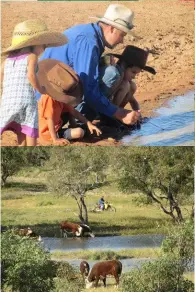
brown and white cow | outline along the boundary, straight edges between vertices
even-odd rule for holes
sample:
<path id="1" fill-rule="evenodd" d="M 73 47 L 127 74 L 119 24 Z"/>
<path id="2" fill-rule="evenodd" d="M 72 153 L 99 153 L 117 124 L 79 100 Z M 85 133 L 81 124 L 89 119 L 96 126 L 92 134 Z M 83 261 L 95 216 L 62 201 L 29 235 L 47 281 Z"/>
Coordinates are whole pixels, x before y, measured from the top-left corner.
<path id="1" fill-rule="evenodd" d="M 84 281 L 85 279 L 88 275 L 89 273 L 90 267 L 88 263 L 89 262 L 83 261 L 80 263 L 80 271 Z"/>
<path id="2" fill-rule="evenodd" d="M 85 234 L 92 237 L 95 237 L 91 229 L 88 225 L 84 224 L 78 224 L 66 221 L 64 221 L 60 223 L 61 233 L 62 231 L 62 236 L 67 237 L 69 233 L 75 235 L 77 237 L 83 237 Z"/>
<path id="3" fill-rule="evenodd" d="M 36 234 L 29 226 L 28 228 L 26 228 L 14 229 L 14 233 L 20 236 L 28 237 L 30 238 L 34 238 L 38 240 L 39 241 L 41 241 L 41 236 Z"/>
<path id="4" fill-rule="evenodd" d="M 99 286 L 98 285 L 98 281 L 101 279 L 103 282 L 105 288 L 106 286 L 106 276 L 110 275 L 114 276 L 114 277 L 116 281 L 116 287 L 118 287 L 119 283 L 119 276 L 121 275 L 122 271 L 122 264 L 120 261 L 116 260 L 111 260 L 107 261 L 104 261 L 96 263 L 92 268 L 88 277 L 86 280 L 86 289 Z"/>

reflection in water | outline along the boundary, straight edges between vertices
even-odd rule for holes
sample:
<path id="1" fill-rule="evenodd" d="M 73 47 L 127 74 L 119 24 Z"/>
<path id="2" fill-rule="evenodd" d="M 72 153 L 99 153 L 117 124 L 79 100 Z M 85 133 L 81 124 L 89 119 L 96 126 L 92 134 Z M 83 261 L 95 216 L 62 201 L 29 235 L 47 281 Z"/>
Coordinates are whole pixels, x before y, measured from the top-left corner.
<path id="1" fill-rule="evenodd" d="M 167 107 L 160 108 L 156 112 L 159 116 L 155 118 L 150 119 L 144 124 L 143 124 L 141 129 L 135 131 L 130 135 L 126 136 L 121 140 L 124 144 L 152 146 L 172 146 L 177 145 L 194 146 L 194 92 L 190 92 L 185 95 L 174 98 L 172 101 L 168 102 Z"/>
<path id="2" fill-rule="evenodd" d="M 121 262 L 123 266 L 122 270 L 123 274 L 125 272 L 131 271 L 130 270 L 137 267 L 140 268 L 141 265 L 146 262 L 153 261 L 154 259 L 143 258 L 137 259 L 133 258 L 135 259 L 120 259 Z M 81 260 L 73 259 L 64 259 L 62 260 L 68 262 L 76 268 L 79 269 L 79 267 Z M 87 260 L 91 268 L 96 262 L 100 262 L 98 261 Z"/>
<path id="3" fill-rule="evenodd" d="M 156 260 L 154 259 L 146 258 L 142 258 L 136 259 L 138 258 L 129 258 L 127 259 L 120 259 L 121 262 L 123 266 L 122 271 L 124 273 L 129 271 L 134 268 L 140 268 L 142 264 L 146 263 L 147 262 L 151 262 Z M 59 261 L 64 261 L 68 262 L 76 268 L 79 269 L 80 263 L 83 260 L 79 259 L 64 259 Z M 194 270 L 194 261 L 192 260 L 189 264 L 188 269 L 187 268 L 186 272 L 193 272 Z M 87 260 L 91 268 L 96 262 L 100 262 L 98 261 Z"/>
<path id="4" fill-rule="evenodd" d="M 69 251 L 84 250 L 88 249 L 93 250 L 114 250 L 140 248 L 149 248 L 156 247 L 160 246 L 164 237 L 163 235 L 138 235 L 134 236 L 109 236 L 105 237 L 85 238 L 54 238 L 44 237 L 42 238 L 44 247 L 51 251 Z"/>

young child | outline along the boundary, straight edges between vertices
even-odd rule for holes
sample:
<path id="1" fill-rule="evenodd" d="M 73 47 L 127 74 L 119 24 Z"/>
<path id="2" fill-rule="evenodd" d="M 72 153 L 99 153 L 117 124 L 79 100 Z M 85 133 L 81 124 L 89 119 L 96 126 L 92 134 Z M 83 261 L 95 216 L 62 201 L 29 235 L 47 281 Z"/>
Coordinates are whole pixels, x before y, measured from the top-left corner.
<path id="1" fill-rule="evenodd" d="M 80 139 L 84 136 L 84 131 L 81 127 L 71 128 L 62 128 L 63 124 L 62 114 L 69 114 L 73 117 L 79 120 L 86 125 L 92 135 L 94 130 L 98 136 L 101 134 L 101 131 L 89 121 L 79 112 L 72 106 L 66 104 L 58 101 L 46 94 L 43 94 L 38 102 L 39 114 L 39 137 L 42 144 L 48 144 L 52 142 L 55 145 L 61 145 L 66 144 L 67 140 Z"/>
<path id="2" fill-rule="evenodd" d="M 139 104 L 135 98 L 134 95 L 136 91 L 136 85 L 133 79 L 143 70 L 147 71 L 153 74 L 157 74 L 153 67 L 146 66 L 147 59 L 149 54 L 149 52 L 137 47 L 128 45 L 126 47 L 121 55 L 117 54 L 108 54 L 103 56 L 100 60 L 100 70 L 99 68 L 100 76 L 100 89 L 102 93 L 116 105 L 124 108 L 129 101 L 133 110 L 138 111 L 140 110 Z M 115 65 L 114 57 L 119 59 Z"/>
<path id="3" fill-rule="evenodd" d="M 9 48 L 2 52 L 2 56 L 8 54 L 8 56 L 2 64 L 1 73 L 1 78 L 3 85 L 1 107 L 0 131 L 1 135 L 4 131 L 11 130 L 17 134 L 18 144 L 20 146 L 35 146 L 38 135 L 38 109 L 34 91 L 37 90 L 41 93 L 45 93 L 45 88 L 41 86 L 37 78 L 36 73 L 38 69 L 38 56 L 42 54 L 46 47 L 50 47 L 61 46 L 67 42 L 67 38 L 61 33 L 53 32 L 48 31 L 45 23 L 40 20 L 32 19 L 20 23 L 15 26 L 12 38 L 12 43 Z"/>

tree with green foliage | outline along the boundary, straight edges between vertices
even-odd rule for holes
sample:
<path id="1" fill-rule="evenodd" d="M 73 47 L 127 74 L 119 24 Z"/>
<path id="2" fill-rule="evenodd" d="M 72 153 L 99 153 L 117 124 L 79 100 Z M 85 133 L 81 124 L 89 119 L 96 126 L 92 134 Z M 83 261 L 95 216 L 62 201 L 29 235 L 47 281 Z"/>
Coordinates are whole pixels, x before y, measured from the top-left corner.
<path id="1" fill-rule="evenodd" d="M 82 277 L 79 271 L 67 262 L 58 262 L 57 265 L 56 275 L 55 282 L 55 287 L 54 291 L 57 292 L 79 292 L 83 290 L 84 286 L 83 278 Z"/>
<path id="2" fill-rule="evenodd" d="M 162 209 L 164 213 L 172 217 L 175 222 L 183 222 L 183 217 L 180 205 L 184 199 L 193 195 L 194 183 L 194 149 L 191 147 L 138 147 L 130 148 L 123 151 L 118 151 L 116 168 L 118 179 L 118 186 L 123 192 L 136 191 L 146 195 Z"/>
<path id="3" fill-rule="evenodd" d="M 52 291 L 54 286 L 53 279 L 53 269 L 51 269 L 51 265 L 50 254 L 42 248 L 38 242 L 33 239 L 28 238 L 19 236 L 15 234 L 11 231 L 7 231 L 2 233 L 1 240 L 1 255 L 2 277 L 2 287 L 4 291 L 11 288 L 11 291 L 30 292 L 34 291 L 39 292 L 44 292 Z"/>
<path id="4" fill-rule="evenodd" d="M 50 149 L 51 151 L 52 147 L 23 147 L 22 150 L 23 154 L 24 152 L 24 157 L 25 165 L 30 166 L 43 166 L 45 162 L 49 159 L 50 155 Z"/>
<path id="5" fill-rule="evenodd" d="M 194 255 L 194 248 L 193 225 L 193 221 L 187 221 L 189 222 L 182 223 L 175 228 L 170 229 L 167 238 L 163 242 L 160 257 L 153 262 L 146 263 L 142 265 L 140 269 L 134 269 L 128 273 L 126 273 L 122 276 L 121 283 L 122 292 L 155 292 L 163 292 L 167 291 L 172 292 L 194 292 L 194 283 L 184 278 L 184 273 L 187 272 L 192 266 L 192 262 Z"/>
<path id="6" fill-rule="evenodd" d="M 42 166 L 49 158 L 50 153 L 50 149 L 46 147 L 2 147 L 1 150 L 1 186 L 5 186 L 8 177 L 12 176 L 18 173 L 21 169 L 22 168 L 28 166 Z"/>
<path id="7" fill-rule="evenodd" d="M 24 161 L 24 158 L 23 153 L 19 147 L 2 147 L 1 150 L 1 185 L 4 186 L 5 186 L 7 178 L 15 174 L 20 170 L 23 165 Z"/>
<path id="8" fill-rule="evenodd" d="M 107 166 L 108 154 L 104 148 L 86 147 L 67 147 L 63 152 L 61 148 L 56 148 L 58 147 L 52 149 L 51 155 L 49 160 L 46 166 L 49 170 L 48 181 L 49 188 L 54 192 L 61 195 L 70 195 L 75 201 L 78 207 L 79 213 L 79 218 L 82 223 L 88 224 L 88 212 L 87 207 L 85 203 L 85 197 L 87 192 L 96 189 L 105 184 L 105 178 Z"/>

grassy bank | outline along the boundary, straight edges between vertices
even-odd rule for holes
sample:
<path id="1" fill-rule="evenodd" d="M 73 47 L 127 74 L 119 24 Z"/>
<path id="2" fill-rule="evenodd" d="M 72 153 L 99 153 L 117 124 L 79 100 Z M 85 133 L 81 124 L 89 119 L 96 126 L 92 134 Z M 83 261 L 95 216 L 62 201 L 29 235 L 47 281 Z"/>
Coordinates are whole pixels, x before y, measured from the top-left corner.
<path id="1" fill-rule="evenodd" d="M 21 173 L 17 176 L 9 180 L 7 187 L 2 189 L 2 225 L 6 227 L 11 227 L 16 226 L 20 227 L 27 226 L 32 227 L 43 236 L 51 236 L 60 237 L 59 221 L 68 220 L 75 222 L 79 221 L 77 215 L 78 211 L 76 203 L 71 197 L 66 195 L 59 197 L 47 190 L 46 177 L 46 173 L 34 168 L 26 173 Z M 110 186 L 106 186 L 87 194 L 85 201 L 89 209 L 97 202 L 101 195 L 104 195 L 106 199 L 116 207 L 116 213 L 106 211 L 99 213 L 95 213 L 89 212 L 89 223 L 93 230 L 96 236 L 115 235 L 157 234 L 166 233 L 167 226 L 172 223 L 171 219 L 154 205 L 139 205 L 134 201 L 141 195 L 135 194 L 123 194 L 119 192 L 113 182 Z M 188 213 L 188 206 L 183 206 L 184 212 Z"/>
<path id="2" fill-rule="evenodd" d="M 145 248 L 143 249 L 125 249 L 118 251 L 96 251 L 88 250 L 72 252 L 52 252 L 51 254 L 52 258 L 59 259 L 65 259 L 63 258 L 72 259 L 95 260 L 105 260 L 116 259 L 137 258 L 154 258 L 158 257 L 160 249 L 161 248 Z"/>

